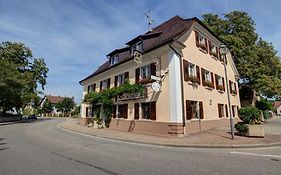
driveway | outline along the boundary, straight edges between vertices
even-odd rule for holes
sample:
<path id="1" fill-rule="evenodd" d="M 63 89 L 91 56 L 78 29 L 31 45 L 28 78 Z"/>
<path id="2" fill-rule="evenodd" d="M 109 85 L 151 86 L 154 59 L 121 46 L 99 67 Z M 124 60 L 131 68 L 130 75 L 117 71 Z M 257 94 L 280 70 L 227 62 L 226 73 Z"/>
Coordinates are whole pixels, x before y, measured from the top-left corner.
<path id="1" fill-rule="evenodd" d="M 276 116 L 271 119 L 265 122 L 265 133 L 269 134 L 280 135 L 281 135 L 281 116 Z"/>

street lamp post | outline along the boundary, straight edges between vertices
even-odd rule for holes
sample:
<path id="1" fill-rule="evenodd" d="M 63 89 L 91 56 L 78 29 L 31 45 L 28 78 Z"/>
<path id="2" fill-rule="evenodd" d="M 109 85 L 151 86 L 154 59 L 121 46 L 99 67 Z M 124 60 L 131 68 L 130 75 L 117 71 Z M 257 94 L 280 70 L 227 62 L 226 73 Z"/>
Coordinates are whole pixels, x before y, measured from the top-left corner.
<path id="1" fill-rule="evenodd" d="M 230 122 L 231 134 L 233 140 L 234 138 L 234 124 L 232 115 L 231 110 L 230 96 L 230 92 L 228 83 L 228 79 L 226 65 L 226 61 L 227 57 L 226 56 L 229 51 L 227 47 L 225 46 L 227 45 L 221 45 L 220 50 L 220 54 L 224 56 L 224 67 L 226 82 L 227 91 L 228 103 L 228 107 L 230 108 L 228 108 L 230 116 Z"/>

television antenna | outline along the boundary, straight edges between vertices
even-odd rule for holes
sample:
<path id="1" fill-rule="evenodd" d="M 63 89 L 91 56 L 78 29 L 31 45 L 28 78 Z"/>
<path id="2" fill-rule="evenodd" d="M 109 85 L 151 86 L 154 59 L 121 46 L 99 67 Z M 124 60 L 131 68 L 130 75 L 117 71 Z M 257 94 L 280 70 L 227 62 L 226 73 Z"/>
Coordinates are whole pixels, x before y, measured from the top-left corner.
<path id="1" fill-rule="evenodd" d="M 151 33 L 152 29 L 152 25 L 154 22 L 154 21 L 150 16 L 150 10 L 149 10 L 145 13 L 144 13 L 148 20 L 148 31 L 150 31 Z"/>

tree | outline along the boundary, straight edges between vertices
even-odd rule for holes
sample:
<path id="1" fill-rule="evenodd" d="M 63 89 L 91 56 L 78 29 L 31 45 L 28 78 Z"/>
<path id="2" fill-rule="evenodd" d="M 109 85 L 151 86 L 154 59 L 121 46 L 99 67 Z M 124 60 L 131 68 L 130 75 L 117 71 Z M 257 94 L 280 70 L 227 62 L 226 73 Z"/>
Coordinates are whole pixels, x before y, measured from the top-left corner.
<path id="1" fill-rule="evenodd" d="M 67 98 L 63 98 L 63 100 L 59 102 L 56 106 L 57 110 L 58 111 L 62 112 L 64 114 L 68 113 L 72 111 L 75 105 L 75 104 L 72 98 L 65 97 Z"/>
<path id="2" fill-rule="evenodd" d="M 243 87 L 247 87 L 267 97 L 280 96 L 281 92 L 281 64 L 280 59 L 277 55 L 272 44 L 265 41 L 259 37 L 255 30 L 255 23 L 253 19 L 245 12 L 239 11 L 234 11 L 227 14 L 224 14 L 222 18 L 215 14 L 207 14 L 203 15 L 203 23 L 207 25 L 216 35 L 218 35 L 223 42 L 226 43 L 232 55 L 237 68 L 240 75 L 239 85 Z"/>
<path id="3" fill-rule="evenodd" d="M 40 109 L 40 113 L 48 113 L 48 114 L 52 112 L 53 111 L 53 107 L 52 103 L 50 103 L 46 98 L 46 100 L 43 104 L 42 108 Z"/>
<path id="4" fill-rule="evenodd" d="M 29 104 L 32 103 L 34 104 L 38 97 L 39 92 L 37 86 L 41 85 L 42 90 L 46 84 L 46 81 L 48 70 L 43 58 L 34 58 L 31 50 L 22 43 L 4 42 L 0 44 L 0 101 L 0 110 L 4 113 L 9 110 L 17 109 L 16 110 L 22 109 Z"/>

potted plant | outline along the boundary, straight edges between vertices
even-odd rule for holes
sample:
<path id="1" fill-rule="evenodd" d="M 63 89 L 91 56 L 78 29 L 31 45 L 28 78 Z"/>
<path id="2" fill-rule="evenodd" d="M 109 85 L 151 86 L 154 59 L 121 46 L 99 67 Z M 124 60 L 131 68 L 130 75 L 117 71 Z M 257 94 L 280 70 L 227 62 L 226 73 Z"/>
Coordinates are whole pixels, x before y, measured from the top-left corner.
<path id="1" fill-rule="evenodd" d="M 205 84 L 207 86 L 213 88 L 213 83 L 210 81 L 206 81 Z"/>
<path id="2" fill-rule="evenodd" d="M 151 82 L 152 81 L 148 78 L 144 78 L 140 80 L 139 83 L 142 84 L 146 84 Z"/>
<path id="3" fill-rule="evenodd" d="M 189 79 L 192 83 L 197 83 L 198 82 L 198 78 L 195 76 L 190 76 Z"/>
<path id="4" fill-rule="evenodd" d="M 251 137 L 264 137 L 264 127 L 262 121 L 261 123 L 262 118 L 261 117 L 260 110 L 253 106 L 246 106 L 248 107 L 243 107 L 239 109 L 239 117 L 242 121 L 235 124 L 235 128 L 238 132 L 239 134 Z"/>
<path id="5" fill-rule="evenodd" d="M 224 86 L 219 84 L 217 86 L 218 91 L 219 90 L 224 91 Z"/>

